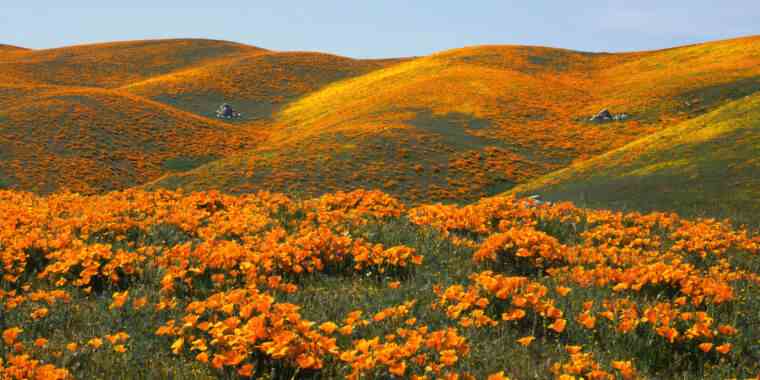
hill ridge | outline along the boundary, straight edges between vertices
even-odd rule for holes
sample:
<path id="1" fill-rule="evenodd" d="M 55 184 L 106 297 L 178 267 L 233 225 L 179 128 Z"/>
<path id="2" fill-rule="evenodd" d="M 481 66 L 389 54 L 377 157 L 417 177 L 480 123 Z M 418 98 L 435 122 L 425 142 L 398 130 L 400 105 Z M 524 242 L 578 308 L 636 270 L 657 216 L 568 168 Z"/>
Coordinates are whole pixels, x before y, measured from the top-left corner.
<path id="1" fill-rule="evenodd" d="M 265 50 L 257 47 L 226 41 L 199 39 L 167 39 L 165 40 L 141 40 L 106 43 L 86 44 L 39 50 L 29 50 L 0 59 L 0 71 L 31 82 L 59 85 L 65 85 L 114 88 L 130 82 L 191 67 L 236 55 Z"/>

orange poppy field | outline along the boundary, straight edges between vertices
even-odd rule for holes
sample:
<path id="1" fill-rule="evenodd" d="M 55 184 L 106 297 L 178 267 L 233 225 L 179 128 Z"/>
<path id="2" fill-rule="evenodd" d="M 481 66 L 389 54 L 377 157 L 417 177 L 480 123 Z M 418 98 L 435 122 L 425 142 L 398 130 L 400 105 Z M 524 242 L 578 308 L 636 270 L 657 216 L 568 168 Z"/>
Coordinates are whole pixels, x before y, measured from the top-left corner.
<path id="1" fill-rule="evenodd" d="M 170 374 L 181 377 L 372 378 L 518 378 L 541 377 L 606 379 L 656 377 L 720 377 L 757 375 L 760 238 L 716 220 L 688 220 L 671 213 L 640 214 L 580 209 L 568 203 L 538 205 L 510 197 L 491 197 L 467 206 L 443 205 L 404 206 L 400 201 L 380 191 L 341 192 L 301 201 L 273 192 L 234 196 L 217 193 L 146 192 L 129 190 L 95 197 L 66 193 L 44 197 L 10 191 L 0 192 L 2 219 L 3 311 L 3 375 L 12 378 L 94 378 L 118 373 L 147 378 Z"/>
<path id="2" fill-rule="evenodd" d="M 478 46 L 401 59 L 355 59 L 313 52 L 278 52 L 231 42 L 193 39 L 120 42 L 34 50 L 0 44 L 0 379 L 107 379 L 130 378 L 205 379 L 715 379 L 760 377 L 760 37 L 750 37 L 654 51 L 612 54 L 526 46 Z M 229 120 L 214 117 L 215 108 L 227 102 L 243 115 Z M 598 123 L 588 119 L 604 107 L 627 118 Z"/>

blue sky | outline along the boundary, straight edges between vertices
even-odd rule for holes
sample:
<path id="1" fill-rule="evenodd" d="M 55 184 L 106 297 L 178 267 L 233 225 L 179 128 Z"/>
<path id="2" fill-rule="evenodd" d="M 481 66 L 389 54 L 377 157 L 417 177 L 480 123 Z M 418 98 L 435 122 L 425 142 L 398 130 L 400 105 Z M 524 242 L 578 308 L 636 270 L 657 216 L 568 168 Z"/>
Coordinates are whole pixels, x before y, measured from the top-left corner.
<path id="1" fill-rule="evenodd" d="M 254 0 L 197 1 L 151 0 L 92 1 L 74 0 L 0 0 L 0 42 L 32 48 L 47 48 L 94 42 L 156 38 L 192 37 L 231 40 L 275 50 L 303 50 L 329 52 L 358 58 L 414 56 L 463 46 L 485 44 L 524 44 L 560 47 L 588 51 L 626 51 L 654 49 L 718 39 L 760 34 L 760 0 L 669 0 L 605 1 L 477 0 L 437 1 L 365 0 L 344 1 L 322 0 L 306 1 L 270 0 L 265 2 Z"/>

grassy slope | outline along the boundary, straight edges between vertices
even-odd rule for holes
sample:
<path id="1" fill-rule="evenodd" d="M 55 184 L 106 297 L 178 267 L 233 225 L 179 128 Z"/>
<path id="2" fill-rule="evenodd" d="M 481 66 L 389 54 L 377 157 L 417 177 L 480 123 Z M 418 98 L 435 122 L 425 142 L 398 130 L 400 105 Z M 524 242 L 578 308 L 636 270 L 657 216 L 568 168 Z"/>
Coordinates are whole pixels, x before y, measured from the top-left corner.
<path id="1" fill-rule="evenodd" d="M 513 190 L 517 193 L 540 193 L 548 199 L 567 199 L 594 207 L 629 208 L 644 210 L 670 210 L 693 216 L 703 215 L 735 218 L 742 222 L 757 224 L 760 211 L 760 155 L 760 93 L 733 102 L 707 114 L 641 139 L 614 151 L 537 179 Z"/>
<path id="2" fill-rule="evenodd" d="M 3 56 L 11 54 L 19 53 L 21 52 L 28 51 L 29 49 L 21 47 L 10 45 L 4 44 L 0 44 L 0 52 Z"/>
<path id="3" fill-rule="evenodd" d="M 131 41 L 83 45 L 43 50 L 32 50 L 5 58 L 0 55 L 0 73 L 9 74 L 28 82 L 75 86 L 105 87 L 112 88 L 174 71 L 202 65 L 221 59 L 264 50 L 254 47 L 230 42 L 198 39 L 170 39 L 166 40 Z"/>
<path id="4" fill-rule="evenodd" d="M 262 141 L 266 133 L 265 120 L 252 120 L 249 116 L 245 123 L 225 123 L 209 117 L 220 101 L 229 100 L 247 115 L 268 115 L 274 107 L 332 81 L 392 64 L 394 60 L 378 61 L 361 61 L 315 53 L 270 53 L 261 49 L 229 42 L 205 40 L 157 40 L 87 45 L 36 51 L 14 49 L 0 58 L 0 186 L 47 193 L 65 186 L 72 190 L 86 192 L 117 189 L 138 185 L 168 172 L 188 170 L 214 159 L 251 148 Z"/>
<path id="5" fill-rule="evenodd" d="M 2 62 L 13 59 L 17 56 L 22 55 L 29 51 L 29 49 L 14 46 L 10 45 L 0 44 L 0 66 L 2 66 Z M 4 86 L 14 84 L 18 84 L 27 83 L 27 81 L 17 77 L 12 73 L 4 70 L 0 70 L 0 83 Z"/>
<path id="6" fill-rule="evenodd" d="M 35 87 L 0 88 L 0 178 L 4 178 L 7 186 L 44 193 L 56 190 L 63 186 L 73 190 L 85 192 L 126 188 L 159 176 L 168 169 L 180 169 L 206 162 L 211 158 L 224 156 L 253 146 L 262 139 L 262 134 L 246 126 L 235 126 L 203 118 L 125 93 L 105 89 L 46 87 Z"/>
<path id="7" fill-rule="evenodd" d="M 381 187 L 408 200 L 465 200 L 499 192 L 570 164 L 608 151 L 760 89 L 760 38 L 753 37 L 657 51 L 627 54 L 589 54 L 557 49 L 514 46 L 487 46 L 459 49 L 409 61 L 328 86 L 289 105 L 275 117 L 276 128 L 268 143 L 257 150 L 158 181 L 155 186 L 246 191 L 259 188 L 315 194 L 336 189 L 356 187 Z M 634 115 L 631 121 L 598 125 L 586 123 L 587 117 L 604 107 Z"/>
<path id="8" fill-rule="evenodd" d="M 326 54 L 305 52 L 265 52 L 232 58 L 212 64 L 152 78 L 125 86 L 124 89 L 135 94 L 157 100 L 187 111 L 212 117 L 217 106 L 224 102 L 229 102 L 244 114 L 243 120 L 260 119 L 268 119 L 283 105 L 305 94 L 316 90 L 331 82 L 363 74 L 394 63 L 393 61 L 358 60 Z"/>

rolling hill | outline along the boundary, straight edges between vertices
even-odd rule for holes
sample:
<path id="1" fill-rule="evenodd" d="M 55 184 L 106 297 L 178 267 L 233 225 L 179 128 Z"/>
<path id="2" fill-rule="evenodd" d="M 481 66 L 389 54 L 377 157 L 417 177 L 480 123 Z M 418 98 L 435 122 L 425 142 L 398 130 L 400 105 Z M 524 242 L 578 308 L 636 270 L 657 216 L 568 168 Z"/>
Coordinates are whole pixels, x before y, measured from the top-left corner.
<path id="1" fill-rule="evenodd" d="M 121 189 L 141 184 L 166 173 L 191 169 L 203 163 L 254 147 L 264 141 L 268 133 L 267 116 L 279 105 L 330 82 L 392 64 L 394 60 L 357 60 L 316 53 L 276 53 L 253 47 L 224 41 L 184 39 L 178 40 L 134 41 L 87 45 L 45 50 L 30 50 L 8 47 L 0 51 L 0 186 L 45 193 L 67 188 L 74 191 L 89 193 Z M 211 117 L 216 107 L 225 100 L 233 101 L 247 116 L 244 123 L 220 121 Z M 257 111 L 263 120 L 256 120 Z"/>
<path id="2" fill-rule="evenodd" d="M 126 93 L 105 89 L 32 86 L 0 89 L 0 185 L 42 193 L 49 193 L 65 187 L 73 191 L 88 193 L 132 187 L 171 170 L 184 170 L 210 160 L 253 147 L 263 139 L 264 134 L 253 126 L 236 126 L 204 118 Z"/>
<path id="3" fill-rule="evenodd" d="M 112 88 L 179 70 L 203 65 L 222 59 L 265 50 L 259 48 L 231 42 L 199 39 L 168 39 L 164 40 L 132 41 L 91 44 L 41 50 L 29 50 L 6 57 L 0 54 L 0 73 L 33 83 L 40 83 L 58 85 Z"/>
<path id="4" fill-rule="evenodd" d="M 243 121 L 262 119 L 269 120 L 275 112 L 285 104 L 303 95 L 314 91 L 332 82 L 351 77 L 358 76 L 394 63 L 399 60 L 358 60 L 326 54 L 306 52 L 262 52 L 228 59 L 207 65 L 152 78 L 124 86 L 124 90 L 191 112 L 212 117 L 217 106 L 223 102 L 232 101 L 235 108 L 244 111 Z"/>
<path id="5" fill-rule="evenodd" d="M 519 46 L 480 46 L 453 50 L 411 60 L 329 85 L 289 104 L 274 116 L 272 132 L 268 141 L 255 150 L 217 161 L 192 171 L 166 176 L 148 187 L 188 188 L 193 190 L 218 189 L 235 192 L 263 189 L 310 194 L 356 187 L 381 188 L 407 200 L 431 200 L 464 201 L 498 193 L 539 176 L 620 147 L 635 140 L 697 116 L 760 89 L 760 37 L 751 37 L 656 51 L 621 54 L 595 54 L 548 48 Z M 627 121 L 596 124 L 586 120 L 602 108 L 632 115 Z"/>
<path id="6" fill-rule="evenodd" d="M 4 44 L 0 44 L 0 54 L 15 53 L 17 53 L 30 50 L 25 48 L 11 45 Z"/>
<path id="7" fill-rule="evenodd" d="M 618 149 L 516 187 L 513 192 L 519 194 L 538 193 L 550 200 L 571 200 L 590 207 L 634 209 L 643 211 L 668 210 L 691 216 L 729 217 L 738 221 L 757 225 L 760 212 L 760 121 L 760 92 L 730 103 L 704 115 L 643 138 Z"/>
<path id="8" fill-rule="evenodd" d="M 148 188 L 218 189 L 236 194 L 264 189 L 309 195 L 354 188 L 380 188 L 409 201 L 467 201 L 502 192 L 560 169 L 582 162 L 706 113 L 760 90 L 760 37 L 750 37 L 654 51 L 619 54 L 591 53 L 531 46 L 474 46 L 411 59 L 361 60 L 309 52 L 276 52 L 231 42 L 193 39 L 115 42 L 41 50 L 6 48 L 0 56 L 0 136 L 4 148 L 0 165 L 3 186 L 50 193 L 64 186 L 84 193 L 118 189 L 148 183 Z M 243 119 L 223 122 L 210 117 L 220 102 L 229 102 L 246 115 Z M 604 108 L 631 115 L 626 121 L 591 123 L 587 118 Z"/>

